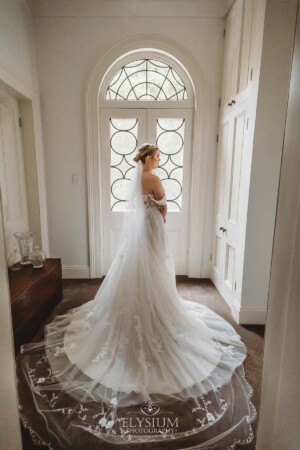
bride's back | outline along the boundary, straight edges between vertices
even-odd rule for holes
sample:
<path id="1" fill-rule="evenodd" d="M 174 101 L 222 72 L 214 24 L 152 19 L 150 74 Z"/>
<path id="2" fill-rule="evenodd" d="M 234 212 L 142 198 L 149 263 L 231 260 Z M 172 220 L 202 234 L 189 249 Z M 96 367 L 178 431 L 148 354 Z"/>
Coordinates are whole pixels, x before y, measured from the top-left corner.
<path id="1" fill-rule="evenodd" d="M 145 195 L 150 194 L 154 194 L 155 185 L 157 184 L 157 181 L 154 179 L 157 178 L 154 174 L 150 173 L 144 173 L 143 172 L 141 181 L 142 185 L 142 193 Z"/>
<path id="2" fill-rule="evenodd" d="M 142 191 L 143 195 L 145 195 L 152 194 L 155 198 L 155 199 L 159 200 L 163 197 L 164 193 L 164 190 L 161 181 L 158 176 L 155 175 L 149 172 L 144 172 L 142 175 L 141 181 L 142 185 Z"/>

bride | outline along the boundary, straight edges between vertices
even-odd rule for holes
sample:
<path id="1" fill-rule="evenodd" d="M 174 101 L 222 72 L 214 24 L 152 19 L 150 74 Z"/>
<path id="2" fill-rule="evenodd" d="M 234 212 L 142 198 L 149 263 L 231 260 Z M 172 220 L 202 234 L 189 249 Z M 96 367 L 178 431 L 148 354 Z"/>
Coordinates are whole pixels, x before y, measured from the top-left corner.
<path id="1" fill-rule="evenodd" d="M 45 326 L 45 336 L 43 342 L 24 344 L 17 358 L 17 371 L 21 421 L 30 432 L 34 442 L 52 449 L 115 449 L 115 444 L 125 444 L 125 449 L 137 442 L 138 448 L 165 449 L 172 448 L 233 449 L 236 444 L 248 444 L 254 439 L 251 424 L 256 419 L 256 410 L 250 399 L 253 390 L 245 378 L 243 363 L 247 355 L 247 348 L 232 326 L 224 319 L 202 304 L 182 299 L 176 289 L 174 264 L 169 249 L 165 226 L 167 211 L 167 201 L 160 179 L 152 173 L 158 167 L 160 151 L 155 145 L 143 144 L 133 160 L 137 163 L 123 229 L 122 244 L 94 299 L 55 318 L 51 323 Z"/>

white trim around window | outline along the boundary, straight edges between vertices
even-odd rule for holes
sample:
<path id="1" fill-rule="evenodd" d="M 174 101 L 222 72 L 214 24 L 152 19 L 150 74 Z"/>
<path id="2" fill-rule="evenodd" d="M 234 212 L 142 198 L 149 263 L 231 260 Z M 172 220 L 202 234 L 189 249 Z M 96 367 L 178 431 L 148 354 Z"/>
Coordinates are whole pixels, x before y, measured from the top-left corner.
<path id="1" fill-rule="evenodd" d="M 106 52 L 96 65 L 88 81 L 85 100 L 86 140 L 88 195 L 90 278 L 100 277 L 102 273 L 101 246 L 101 195 L 102 183 L 100 167 L 101 161 L 100 118 L 100 108 L 107 107 L 121 107 L 120 102 L 124 108 L 133 107 L 142 107 L 142 103 L 146 103 L 149 109 L 149 103 L 153 103 L 154 108 L 165 107 L 195 107 L 192 142 L 191 175 L 191 210 L 189 224 L 188 276 L 199 278 L 206 275 L 202 270 L 203 257 L 202 253 L 205 240 L 204 231 L 204 220 L 209 220 L 210 208 L 209 201 L 205 198 L 208 180 L 205 164 L 209 150 L 207 144 L 207 132 L 210 113 L 209 94 L 209 89 L 201 74 L 201 68 L 187 50 L 176 42 L 162 36 L 138 35 L 118 43 Z M 189 96 L 189 100 L 177 101 L 151 101 L 105 101 L 105 92 L 112 75 L 123 65 L 126 58 L 133 59 L 133 55 L 137 56 L 142 54 L 165 61 L 169 61 L 171 66 L 175 64 L 175 69 L 180 70 L 180 74 L 187 85 Z"/>

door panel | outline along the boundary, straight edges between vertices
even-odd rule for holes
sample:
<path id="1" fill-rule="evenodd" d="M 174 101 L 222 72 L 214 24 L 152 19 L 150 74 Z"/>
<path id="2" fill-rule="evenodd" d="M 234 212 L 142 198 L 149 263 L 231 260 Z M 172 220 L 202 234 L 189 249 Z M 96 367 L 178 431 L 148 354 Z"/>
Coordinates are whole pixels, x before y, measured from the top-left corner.
<path id="1" fill-rule="evenodd" d="M 233 141 L 233 145 L 231 157 L 230 190 L 228 198 L 228 202 L 227 219 L 233 226 L 237 226 L 239 200 L 240 188 L 239 190 L 240 182 L 241 163 L 241 159 L 243 148 L 244 139 L 245 121 L 245 111 L 242 111 L 239 115 L 235 116 L 234 120 Z"/>
<path id="2" fill-rule="evenodd" d="M 165 111 L 152 109 L 148 111 L 148 138 L 150 142 L 156 142 L 160 150 L 160 165 L 155 173 L 161 178 L 165 190 L 168 203 L 168 213 L 166 225 L 173 255 L 175 262 L 176 274 L 181 275 L 185 275 L 187 271 L 188 237 L 188 223 L 190 204 L 189 200 L 190 194 L 190 160 L 192 111 L 186 109 Z"/>
<path id="3" fill-rule="evenodd" d="M 213 279 L 217 287 L 221 290 L 223 281 L 222 273 L 223 273 L 224 238 L 223 229 L 225 224 L 224 219 L 224 203 L 226 184 L 227 151 L 231 144 L 232 134 L 232 125 L 230 120 L 227 116 L 221 127 L 220 131 L 218 151 L 218 158 L 217 177 L 215 201 L 215 238 L 213 244 Z"/>
<path id="4" fill-rule="evenodd" d="M 232 90 L 233 76 L 236 69 L 234 66 L 235 37 L 236 19 L 236 10 L 237 8 L 235 3 L 231 9 L 226 19 L 226 36 L 225 40 L 224 61 L 224 72 L 223 76 L 222 97 L 225 107 L 232 99 L 233 95 Z"/>
<path id="5" fill-rule="evenodd" d="M 237 84 L 237 93 L 239 94 L 248 87 L 249 78 L 250 60 L 251 42 L 252 28 L 253 14 L 254 0 L 246 0 L 244 3 L 243 15 L 241 19 L 242 25 L 240 48 L 239 68 Z"/>
<path id="6" fill-rule="evenodd" d="M 247 110 L 245 104 L 235 108 L 231 113 L 226 115 L 222 124 L 219 149 L 217 180 L 217 186 L 215 200 L 215 230 L 213 246 L 213 268 L 212 272 L 213 280 L 229 304 L 234 297 L 235 291 L 235 270 L 237 262 L 237 254 L 239 231 L 239 213 L 240 207 L 239 203 L 242 160 L 247 141 L 246 135 L 247 131 L 246 122 L 247 124 Z"/>
<path id="7" fill-rule="evenodd" d="M 186 274 L 187 268 L 187 237 L 189 208 L 191 125 L 191 110 L 186 110 L 124 109 L 106 109 L 101 111 L 102 170 L 102 195 L 101 204 L 103 227 L 102 245 L 103 251 L 103 274 L 106 273 L 118 248 L 121 227 L 126 207 L 126 196 L 135 164 L 133 160 L 138 146 L 143 142 L 157 143 L 161 151 L 161 162 L 156 174 L 161 178 L 165 189 L 168 202 L 168 216 L 166 225 L 175 263 L 177 274 Z"/>
<path id="8" fill-rule="evenodd" d="M 135 165 L 133 159 L 137 151 L 138 143 L 146 141 L 146 121 L 147 117 L 146 110 L 137 109 L 127 110 L 117 110 L 101 110 L 101 138 L 102 148 L 101 159 L 102 163 L 101 167 L 102 191 L 101 205 L 102 217 L 102 245 L 103 271 L 102 275 L 106 274 L 115 255 L 118 249 L 122 224 L 127 204 L 126 200 L 130 191 L 130 183 Z"/>
<path id="9" fill-rule="evenodd" d="M 224 256 L 225 260 L 223 277 L 224 281 L 222 288 L 223 294 L 229 302 L 234 298 L 235 281 L 236 251 L 238 247 L 239 226 L 238 217 L 239 206 L 240 186 L 241 168 L 242 158 L 246 143 L 246 111 L 243 105 L 237 108 L 232 117 L 232 144 L 228 147 L 227 158 L 227 181 L 225 190 L 224 211 L 224 227 L 226 231 L 224 232 L 225 246 L 226 248 Z"/>

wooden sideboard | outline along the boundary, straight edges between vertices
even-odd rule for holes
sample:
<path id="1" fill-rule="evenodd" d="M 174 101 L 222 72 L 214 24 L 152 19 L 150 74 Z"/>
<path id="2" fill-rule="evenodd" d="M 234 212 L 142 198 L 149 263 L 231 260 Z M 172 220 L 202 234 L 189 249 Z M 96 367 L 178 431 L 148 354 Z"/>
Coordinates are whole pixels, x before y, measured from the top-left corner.
<path id="1" fill-rule="evenodd" d="M 8 269 L 12 316 L 14 337 L 15 349 L 16 354 L 18 353 L 21 345 L 28 342 L 32 339 L 39 328 L 44 324 L 45 320 L 54 307 L 61 301 L 63 295 L 62 286 L 62 272 L 61 259 L 53 258 L 48 258 L 44 263 L 44 267 L 39 269 L 34 269 L 32 265 L 23 265 L 21 270 L 15 271 Z"/>

